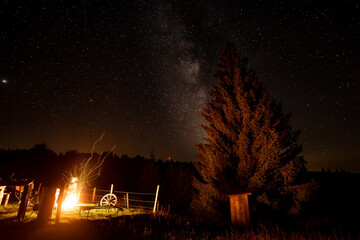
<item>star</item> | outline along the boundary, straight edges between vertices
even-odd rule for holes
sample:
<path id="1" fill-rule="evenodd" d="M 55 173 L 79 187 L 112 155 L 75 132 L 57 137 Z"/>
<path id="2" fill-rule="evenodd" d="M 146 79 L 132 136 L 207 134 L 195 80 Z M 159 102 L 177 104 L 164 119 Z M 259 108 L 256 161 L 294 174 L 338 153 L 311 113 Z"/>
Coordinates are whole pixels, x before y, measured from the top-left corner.
<path id="1" fill-rule="evenodd" d="M 355 145 L 359 145 L 359 97 L 357 80 L 360 74 L 357 67 L 360 62 L 357 43 L 360 36 L 356 28 L 358 8 L 356 1 L 338 2 L 334 4 L 304 4 L 299 1 L 293 4 L 261 4 L 261 0 L 256 0 L 249 4 L 240 4 L 235 1 L 207 1 L 201 6 L 194 1 L 184 4 L 180 1 L 121 1 L 117 4 L 103 4 L 100 10 L 97 4 L 75 4 L 70 7 L 66 4 L 52 4 L 50 0 L 43 4 L 44 11 L 39 11 L 37 4 L 8 3 L 1 9 L 13 18 L 4 26 L 0 25 L 1 38 L 0 51 L 0 127 L 7 130 L 0 135 L 0 147 L 31 146 L 44 140 L 56 152 L 78 149 L 92 144 L 91 139 L 97 139 L 99 132 L 107 131 L 115 143 L 123 147 L 116 149 L 118 154 L 147 155 L 153 149 L 159 159 L 168 159 L 169 155 L 178 161 L 192 161 L 197 150 L 195 144 L 201 143 L 206 135 L 201 126 L 204 120 L 201 111 L 208 101 L 210 88 L 217 82 L 213 76 L 218 71 L 217 64 L 218 55 L 227 41 L 237 45 L 240 54 L 249 58 L 249 66 L 268 87 L 270 96 L 283 103 L 285 113 L 292 112 L 292 124 L 294 129 L 305 129 L 299 137 L 299 143 L 304 144 L 304 158 L 309 160 L 308 170 L 322 169 L 324 160 L 330 163 L 325 167 L 350 168 L 360 173 L 360 165 L 354 159 L 360 156 Z M 350 147 L 334 143 L 333 139 L 349 139 Z M 329 150 L 327 155 L 321 155 L 318 144 Z M 19 134 L 19 126 L 26 130 L 26 134 Z M 56 11 L 56 18 L 50 15 Z"/>

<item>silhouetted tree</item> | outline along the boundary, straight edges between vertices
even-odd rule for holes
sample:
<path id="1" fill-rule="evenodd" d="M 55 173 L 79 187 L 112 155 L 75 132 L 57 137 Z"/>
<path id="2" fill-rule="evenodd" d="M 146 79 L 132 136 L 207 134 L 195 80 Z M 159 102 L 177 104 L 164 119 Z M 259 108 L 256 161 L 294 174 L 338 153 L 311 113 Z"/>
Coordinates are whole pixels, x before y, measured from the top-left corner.
<path id="1" fill-rule="evenodd" d="M 154 153 L 153 150 L 150 154 L 150 159 L 146 159 L 140 172 L 138 190 L 141 192 L 155 192 L 156 188 L 160 183 L 160 173 L 159 168 L 156 164 L 156 158 Z"/>
<path id="2" fill-rule="evenodd" d="M 30 149 L 26 158 L 25 159 L 26 163 L 22 166 L 19 166 L 20 169 L 23 168 L 31 169 L 28 176 L 36 177 L 39 182 L 45 183 L 50 185 L 53 184 L 57 184 L 58 180 L 61 176 L 59 169 L 61 169 L 61 166 L 57 158 L 57 154 L 53 150 L 49 149 L 45 143 L 40 144 L 35 144 L 33 148 Z"/>
<path id="3" fill-rule="evenodd" d="M 295 213 L 299 211 L 299 203 L 309 197 L 307 189 L 310 185 L 296 185 L 297 175 L 306 170 L 304 160 L 300 155 L 302 148 L 297 142 L 300 131 L 294 131 L 289 123 L 290 114 L 284 114 L 281 109 L 281 104 L 270 97 L 263 82 L 259 81 L 255 73 L 247 68 L 248 59 L 240 57 L 235 46 L 228 43 L 219 56 L 219 70 L 215 76 L 217 80 L 217 85 L 212 87 L 208 103 L 203 109 L 202 114 L 207 123 L 202 126 L 208 137 L 204 139 L 205 143 L 197 145 L 198 152 L 195 166 L 201 178 L 194 178 L 193 184 L 197 193 L 194 197 L 193 206 L 197 211 L 203 214 L 216 217 L 222 217 L 229 212 L 228 205 L 228 194 L 232 194 L 250 191 L 255 195 L 257 201 L 275 208 L 286 206 L 285 201 L 294 203 L 288 211 Z"/>
<path id="4" fill-rule="evenodd" d="M 189 163 L 185 163 L 175 162 L 171 161 L 168 167 L 166 176 L 165 189 L 166 193 L 165 198 L 170 206 L 171 212 L 183 215 L 186 215 L 189 211 L 190 206 L 192 198 L 192 180 L 193 174 L 191 170 L 191 164 L 189 167 Z"/>

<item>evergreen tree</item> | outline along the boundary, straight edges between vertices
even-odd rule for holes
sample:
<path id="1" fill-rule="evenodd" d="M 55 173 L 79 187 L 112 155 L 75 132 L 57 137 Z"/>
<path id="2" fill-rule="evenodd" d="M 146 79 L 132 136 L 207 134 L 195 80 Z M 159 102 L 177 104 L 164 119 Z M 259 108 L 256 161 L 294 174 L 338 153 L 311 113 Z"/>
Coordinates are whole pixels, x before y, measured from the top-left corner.
<path id="1" fill-rule="evenodd" d="M 227 44 L 219 57 L 219 70 L 215 76 L 217 80 L 217 85 L 212 87 L 208 103 L 203 109 L 202 114 L 206 121 L 202 126 L 208 137 L 204 139 L 205 143 L 197 145 L 198 152 L 197 157 L 198 161 L 194 163 L 200 177 L 194 179 L 193 183 L 196 193 L 193 200 L 193 206 L 194 210 L 206 216 L 221 217 L 229 213 L 228 200 L 228 195 L 249 191 L 253 193 L 257 201 L 276 208 L 287 206 L 290 200 L 293 204 L 291 208 L 286 209 L 295 213 L 300 210 L 300 202 L 309 197 L 308 192 L 309 185 L 297 185 L 298 176 L 306 170 L 304 160 L 300 155 L 302 148 L 297 142 L 300 131 L 294 131 L 289 123 L 290 114 L 284 114 L 281 109 L 281 104 L 270 97 L 263 82 L 259 80 L 253 71 L 247 68 L 247 59 L 240 56 L 237 51 L 235 45 Z"/>
<path id="2" fill-rule="evenodd" d="M 138 190 L 141 192 L 155 192 L 156 188 L 160 183 L 160 172 L 159 168 L 156 164 L 156 159 L 155 155 L 153 151 L 151 151 L 150 155 L 150 159 L 145 159 L 144 163 L 140 172 L 139 179 Z"/>
<path id="3" fill-rule="evenodd" d="M 183 163 L 170 161 L 167 170 L 166 179 L 164 189 L 166 193 L 164 197 L 171 206 L 170 208 L 172 213 L 184 215 L 189 212 L 189 207 L 191 203 L 192 197 L 192 180 L 193 174 L 191 170 L 191 166 L 187 165 L 190 163 Z"/>

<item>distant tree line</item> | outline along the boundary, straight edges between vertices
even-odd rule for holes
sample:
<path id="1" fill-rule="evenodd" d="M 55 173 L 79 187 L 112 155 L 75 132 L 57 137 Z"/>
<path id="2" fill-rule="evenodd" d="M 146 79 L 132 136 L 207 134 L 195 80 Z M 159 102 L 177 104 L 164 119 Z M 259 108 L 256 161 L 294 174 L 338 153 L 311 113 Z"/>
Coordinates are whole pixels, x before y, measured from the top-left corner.
<path id="1" fill-rule="evenodd" d="M 153 151 L 148 158 L 141 156 L 130 157 L 126 155 L 119 156 L 111 153 L 106 159 L 103 165 L 99 177 L 89 187 L 96 187 L 99 189 L 108 189 L 111 184 L 115 184 L 116 190 L 134 192 L 156 192 L 156 185 L 160 185 L 159 199 L 161 199 L 161 205 L 167 208 L 170 204 L 171 213 L 187 214 L 192 198 L 192 181 L 194 170 L 192 163 L 186 162 L 164 161 L 156 158 Z M 35 179 L 36 182 L 48 185 L 61 186 L 64 180 L 64 173 L 73 167 L 73 165 L 82 161 L 90 157 L 90 153 L 82 153 L 74 150 L 57 154 L 52 149 L 47 148 L 46 144 L 36 144 L 32 149 L 0 149 L 0 178 L 5 179 L 11 177 L 19 179 Z M 98 155 L 96 152 L 94 158 L 97 159 Z"/>

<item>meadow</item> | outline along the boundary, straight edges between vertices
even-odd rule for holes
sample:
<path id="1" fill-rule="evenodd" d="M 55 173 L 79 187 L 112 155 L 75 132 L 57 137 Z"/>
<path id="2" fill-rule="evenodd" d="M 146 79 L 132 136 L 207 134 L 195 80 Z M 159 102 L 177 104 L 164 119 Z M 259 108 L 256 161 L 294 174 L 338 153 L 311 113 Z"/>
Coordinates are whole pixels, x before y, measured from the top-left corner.
<path id="1" fill-rule="evenodd" d="M 16 223 L 17 206 L 9 204 L 6 208 L 2 206 L 0 209 L 0 225 L 1 239 L 27 239 L 31 240 L 48 239 L 250 239 L 326 239 L 360 239 L 357 231 L 352 228 L 332 224 L 328 219 L 315 220 L 311 220 L 304 222 L 298 222 L 292 226 L 286 225 L 267 223 L 255 223 L 249 228 L 244 229 L 222 224 L 212 224 L 199 221 L 191 218 L 165 214 L 164 213 L 152 214 L 130 209 L 94 209 L 90 211 L 89 216 L 85 210 L 80 213 L 79 208 L 63 212 L 60 223 L 55 224 L 55 220 L 56 210 L 54 209 L 53 216 L 48 224 L 41 224 L 36 221 L 36 213 L 29 208 L 24 219 L 21 223 Z"/>

